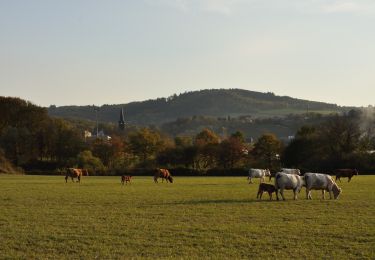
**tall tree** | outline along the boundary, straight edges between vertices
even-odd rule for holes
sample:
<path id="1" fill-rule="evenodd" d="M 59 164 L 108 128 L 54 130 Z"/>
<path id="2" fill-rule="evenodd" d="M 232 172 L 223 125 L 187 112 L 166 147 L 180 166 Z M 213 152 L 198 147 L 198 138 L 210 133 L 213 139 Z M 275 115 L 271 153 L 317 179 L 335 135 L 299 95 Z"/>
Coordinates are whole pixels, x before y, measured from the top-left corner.
<path id="1" fill-rule="evenodd" d="M 228 138 L 222 141 L 220 144 L 218 156 L 218 162 L 221 167 L 226 168 L 233 168 L 240 165 L 238 165 L 245 156 L 247 152 L 247 149 L 245 143 L 245 139 L 242 133 L 240 132 L 236 132 L 233 134 Z"/>
<path id="2" fill-rule="evenodd" d="M 162 147 L 162 140 L 160 134 L 157 132 L 148 128 L 143 128 L 138 131 L 130 134 L 129 135 L 129 143 L 134 154 L 140 157 L 144 164 L 151 156 L 154 156 L 156 152 L 160 150 Z"/>
<path id="3" fill-rule="evenodd" d="M 257 167 L 264 168 L 268 168 L 272 170 L 277 170 L 280 166 L 280 155 L 282 148 L 282 143 L 277 139 L 275 135 L 271 134 L 264 134 L 257 140 L 251 153 L 254 157 L 256 161 Z"/>
<path id="4" fill-rule="evenodd" d="M 215 167 L 217 160 L 218 149 L 220 140 L 219 136 L 213 131 L 208 129 L 205 129 L 196 135 L 194 142 L 196 148 L 197 154 L 194 161 L 195 166 L 194 168 L 198 170 L 206 170 Z"/>

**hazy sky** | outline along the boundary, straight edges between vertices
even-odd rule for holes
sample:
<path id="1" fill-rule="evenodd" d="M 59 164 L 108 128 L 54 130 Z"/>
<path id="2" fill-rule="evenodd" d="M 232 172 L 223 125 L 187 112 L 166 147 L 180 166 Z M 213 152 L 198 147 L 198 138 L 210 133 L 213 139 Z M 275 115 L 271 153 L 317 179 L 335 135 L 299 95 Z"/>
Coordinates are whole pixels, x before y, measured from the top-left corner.
<path id="1" fill-rule="evenodd" d="M 0 95 L 21 97 L 43 106 L 55 105 L 116 104 L 167 96 L 185 91 L 212 88 L 238 88 L 266 92 L 270 91 L 276 94 L 346 105 L 366 106 L 370 104 L 375 105 L 375 0 L 62 0 L 0 0 Z"/>

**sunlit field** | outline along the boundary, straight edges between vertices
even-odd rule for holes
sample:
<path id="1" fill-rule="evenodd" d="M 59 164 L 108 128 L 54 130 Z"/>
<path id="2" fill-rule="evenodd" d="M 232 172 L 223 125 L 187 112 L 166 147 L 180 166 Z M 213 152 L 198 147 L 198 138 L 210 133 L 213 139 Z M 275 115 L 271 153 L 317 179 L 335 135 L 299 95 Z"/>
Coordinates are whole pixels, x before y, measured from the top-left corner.
<path id="1" fill-rule="evenodd" d="M 305 200 L 305 189 L 303 188 L 297 201 L 292 200 L 292 191 L 286 191 L 287 201 L 268 201 L 268 194 L 264 194 L 262 201 L 256 200 L 259 178 L 249 185 L 245 177 L 176 177 L 173 184 L 160 183 L 155 185 L 151 177 L 134 177 L 131 185 L 121 186 L 119 177 L 83 177 L 81 185 L 70 181 L 66 184 L 63 176 L 4 176 L 0 177 L 0 258 L 60 258 L 72 259 L 81 258 L 98 259 L 119 258 L 264 258 L 354 259 L 375 259 L 375 176 L 355 176 L 349 184 L 345 178 L 339 185 L 344 191 L 337 200 L 321 200 L 321 191 L 313 191 L 313 201 Z"/>

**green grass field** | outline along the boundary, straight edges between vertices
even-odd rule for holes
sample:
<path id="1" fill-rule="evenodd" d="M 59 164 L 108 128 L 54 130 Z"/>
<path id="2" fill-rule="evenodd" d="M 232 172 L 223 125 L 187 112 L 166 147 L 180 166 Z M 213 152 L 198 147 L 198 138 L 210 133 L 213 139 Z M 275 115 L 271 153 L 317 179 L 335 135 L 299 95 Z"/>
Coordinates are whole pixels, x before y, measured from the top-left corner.
<path id="1" fill-rule="evenodd" d="M 286 258 L 331 259 L 375 259 L 375 176 L 355 176 L 350 184 L 344 181 L 340 185 L 344 191 L 338 200 L 320 200 L 321 193 L 314 190 L 312 202 L 305 199 L 305 189 L 302 190 L 297 201 L 292 200 L 292 191 L 286 191 L 288 201 L 268 201 L 268 194 L 263 194 L 263 201 L 255 200 L 258 184 L 248 185 L 245 177 L 176 177 L 173 184 L 154 184 L 151 177 L 134 177 L 132 184 L 127 186 L 121 186 L 119 177 L 84 177 L 81 184 L 69 182 L 65 184 L 64 177 L 30 176 L 8 176 L 2 175 L 0 181 L 0 258 L 44 259 L 49 258 L 82 259 L 145 258 Z"/>

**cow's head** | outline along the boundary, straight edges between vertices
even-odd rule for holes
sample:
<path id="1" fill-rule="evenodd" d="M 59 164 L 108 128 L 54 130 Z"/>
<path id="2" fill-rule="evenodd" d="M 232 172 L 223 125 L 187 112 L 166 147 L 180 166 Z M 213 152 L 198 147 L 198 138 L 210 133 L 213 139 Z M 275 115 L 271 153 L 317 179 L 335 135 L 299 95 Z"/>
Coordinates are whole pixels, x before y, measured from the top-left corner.
<path id="1" fill-rule="evenodd" d="M 334 184 L 332 187 L 332 191 L 334 196 L 334 199 L 337 199 L 341 193 L 342 191 L 343 190 L 336 185 L 338 184 Z"/>

